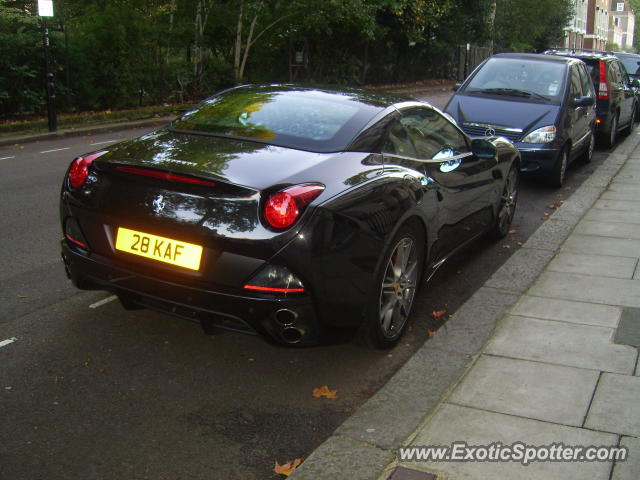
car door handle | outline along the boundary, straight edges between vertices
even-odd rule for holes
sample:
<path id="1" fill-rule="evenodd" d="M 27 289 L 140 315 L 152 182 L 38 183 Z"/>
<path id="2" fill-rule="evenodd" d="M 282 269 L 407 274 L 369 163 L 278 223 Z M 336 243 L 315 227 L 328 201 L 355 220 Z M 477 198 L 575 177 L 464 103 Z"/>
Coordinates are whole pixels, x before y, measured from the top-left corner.
<path id="1" fill-rule="evenodd" d="M 442 162 L 440 165 L 440 171 L 444 173 L 447 173 L 452 171 L 459 167 L 462 162 L 461 159 L 454 159 L 456 160 L 445 161 L 447 162 Z"/>

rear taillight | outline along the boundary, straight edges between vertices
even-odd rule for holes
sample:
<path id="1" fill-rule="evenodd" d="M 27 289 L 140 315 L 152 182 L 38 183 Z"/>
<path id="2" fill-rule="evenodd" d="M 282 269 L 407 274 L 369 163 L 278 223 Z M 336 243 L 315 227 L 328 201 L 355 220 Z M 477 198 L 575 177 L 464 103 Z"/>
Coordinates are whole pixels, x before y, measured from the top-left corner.
<path id="1" fill-rule="evenodd" d="M 313 184 L 304 184 L 290 187 L 272 194 L 265 203 L 264 208 L 264 217 L 269 226 L 276 230 L 282 230 L 290 227 L 297 221 L 308 204 L 316 198 L 325 188 L 323 185 Z"/>
<path id="2" fill-rule="evenodd" d="M 82 157 L 78 157 L 74 159 L 69 170 L 68 175 L 69 183 L 72 188 L 78 188 L 84 185 L 89 173 L 89 168 L 94 160 L 107 152 L 105 151 L 101 151 Z"/>
<path id="3" fill-rule="evenodd" d="M 599 86 L 598 99 L 604 100 L 608 100 L 609 98 L 608 85 L 607 81 L 606 66 L 605 62 L 601 61 L 599 63 Z"/>

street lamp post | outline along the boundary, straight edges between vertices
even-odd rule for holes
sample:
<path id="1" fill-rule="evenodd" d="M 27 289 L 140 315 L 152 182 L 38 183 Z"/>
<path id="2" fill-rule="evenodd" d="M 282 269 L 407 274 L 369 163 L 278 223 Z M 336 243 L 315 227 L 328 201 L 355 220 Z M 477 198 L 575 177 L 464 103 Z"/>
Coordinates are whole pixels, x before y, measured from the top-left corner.
<path id="1" fill-rule="evenodd" d="M 55 102 L 55 85 L 53 75 L 51 71 L 51 64 L 49 42 L 49 35 L 47 21 L 47 17 L 53 17 L 53 0 L 38 0 L 38 15 L 42 17 L 43 33 L 43 43 L 45 70 L 45 88 L 47 99 L 47 107 L 48 125 L 49 131 L 54 132 L 57 130 L 57 122 Z"/>

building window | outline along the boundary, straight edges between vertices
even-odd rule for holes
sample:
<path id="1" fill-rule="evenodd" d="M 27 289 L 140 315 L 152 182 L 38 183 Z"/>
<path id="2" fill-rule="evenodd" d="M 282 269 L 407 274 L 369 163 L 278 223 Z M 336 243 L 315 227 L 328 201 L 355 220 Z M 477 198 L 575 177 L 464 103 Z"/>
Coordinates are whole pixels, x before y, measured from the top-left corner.
<path id="1" fill-rule="evenodd" d="M 624 10 L 624 3 L 622 2 L 618 2 L 616 5 L 616 10 L 619 12 L 623 12 Z"/>

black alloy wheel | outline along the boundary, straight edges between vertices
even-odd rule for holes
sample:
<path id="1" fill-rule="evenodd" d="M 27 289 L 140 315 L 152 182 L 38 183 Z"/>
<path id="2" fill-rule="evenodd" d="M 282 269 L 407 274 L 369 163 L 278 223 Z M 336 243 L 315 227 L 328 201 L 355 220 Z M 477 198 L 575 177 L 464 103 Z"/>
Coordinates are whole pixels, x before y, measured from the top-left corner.
<path id="1" fill-rule="evenodd" d="M 568 165 L 569 157 L 569 153 L 568 146 L 564 146 L 559 153 L 552 171 L 549 177 L 549 184 L 553 187 L 558 188 L 562 187 L 565 180 L 566 172 Z"/>
<path id="2" fill-rule="evenodd" d="M 376 278 L 376 289 L 370 296 L 364 321 L 359 335 L 366 344 L 379 348 L 390 348 L 398 342 L 407 325 L 422 272 L 424 260 L 424 234 L 420 226 L 408 223 L 401 227 L 393 239 L 380 264 Z"/>
<path id="3" fill-rule="evenodd" d="M 592 162 L 595 146 L 595 134 L 592 129 L 590 133 L 589 143 L 587 147 L 582 155 L 581 159 L 584 164 Z"/>
<path id="4" fill-rule="evenodd" d="M 496 217 L 496 221 L 489 235 L 495 239 L 500 239 L 506 236 L 510 230 L 517 206 L 518 194 L 519 172 L 515 165 L 510 170 L 505 180 Z"/>
<path id="5" fill-rule="evenodd" d="M 614 115 L 610 122 L 610 127 L 608 132 L 604 140 L 605 145 L 607 148 L 611 148 L 615 145 L 616 137 L 617 139 L 617 134 L 618 120 L 617 115 Z"/>

